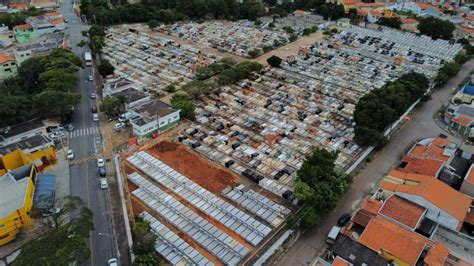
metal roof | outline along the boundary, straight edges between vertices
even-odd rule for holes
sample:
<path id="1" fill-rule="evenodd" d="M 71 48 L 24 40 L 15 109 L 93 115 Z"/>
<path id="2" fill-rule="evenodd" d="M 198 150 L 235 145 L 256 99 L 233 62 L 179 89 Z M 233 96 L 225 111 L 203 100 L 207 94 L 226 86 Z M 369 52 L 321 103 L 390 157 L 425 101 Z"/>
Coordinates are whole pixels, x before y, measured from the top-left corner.
<path id="1" fill-rule="evenodd" d="M 34 207 L 40 209 L 48 209 L 53 207 L 55 197 L 56 181 L 56 176 L 49 174 L 39 174 L 36 185 L 34 197 Z"/>

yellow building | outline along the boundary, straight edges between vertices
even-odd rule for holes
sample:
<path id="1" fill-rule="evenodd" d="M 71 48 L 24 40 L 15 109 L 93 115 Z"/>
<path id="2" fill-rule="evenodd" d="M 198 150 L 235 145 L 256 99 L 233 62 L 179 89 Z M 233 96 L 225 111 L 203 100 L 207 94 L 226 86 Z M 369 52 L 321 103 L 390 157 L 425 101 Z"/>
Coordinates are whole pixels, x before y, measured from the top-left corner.
<path id="1" fill-rule="evenodd" d="M 53 148 L 49 146 L 48 148 L 34 152 L 30 154 L 26 155 L 20 150 L 16 150 L 5 155 L 0 158 L 0 175 L 6 174 L 8 170 L 13 170 L 24 165 L 29 164 L 35 164 L 40 172 L 48 166 L 53 164 L 57 161 L 57 157 Z"/>
<path id="2" fill-rule="evenodd" d="M 15 239 L 16 234 L 21 228 L 30 229 L 33 223 L 33 219 L 28 215 L 33 206 L 33 199 L 38 171 L 34 164 L 28 164 L 10 171 L 0 177 L 0 246 L 1 246 Z"/>

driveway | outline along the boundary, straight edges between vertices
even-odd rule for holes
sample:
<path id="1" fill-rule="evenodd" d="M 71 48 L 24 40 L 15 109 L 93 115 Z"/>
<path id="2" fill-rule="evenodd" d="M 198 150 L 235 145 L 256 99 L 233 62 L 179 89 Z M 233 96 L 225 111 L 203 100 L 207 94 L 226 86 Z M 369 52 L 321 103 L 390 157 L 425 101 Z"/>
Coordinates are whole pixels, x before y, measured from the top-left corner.
<path id="1" fill-rule="evenodd" d="M 307 265 L 312 263 L 317 256 L 321 255 L 326 247 L 325 243 L 326 235 L 332 226 L 336 224 L 338 219 L 342 214 L 354 211 L 362 200 L 397 163 L 401 157 L 414 142 L 418 139 L 437 136 L 441 133 L 446 133 L 433 121 L 433 116 L 449 99 L 452 93 L 474 68 L 474 59 L 464 64 L 458 75 L 452 79 L 440 89 L 436 90 L 432 95 L 432 99 L 414 113 L 410 120 L 393 136 L 389 144 L 382 150 L 378 152 L 371 162 L 358 174 L 354 177 L 354 181 L 340 200 L 335 210 L 328 215 L 322 220 L 320 225 L 313 228 L 305 232 L 301 237 L 288 251 L 278 263 L 278 265 Z M 460 140 L 449 135 L 449 139 L 454 142 L 460 144 Z"/>

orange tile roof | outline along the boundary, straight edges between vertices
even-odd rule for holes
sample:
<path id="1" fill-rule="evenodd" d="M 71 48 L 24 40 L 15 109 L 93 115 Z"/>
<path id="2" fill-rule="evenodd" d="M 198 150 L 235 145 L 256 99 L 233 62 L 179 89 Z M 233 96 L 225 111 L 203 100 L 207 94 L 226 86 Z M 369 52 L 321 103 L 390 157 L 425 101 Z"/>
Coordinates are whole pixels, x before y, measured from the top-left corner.
<path id="1" fill-rule="evenodd" d="M 358 11 L 358 15 L 361 16 L 366 16 L 368 13 L 368 11 L 366 10 L 359 9 Z"/>
<path id="2" fill-rule="evenodd" d="M 296 10 L 292 13 L 295 15 L 301 15 L 307 13 L 303 10 Z"/>
<path id="3" fill-rule="evenodd" d="M 376 252 L 385 251 L 405 262 L 411 265 L 415 265 L 425 245 L 431 243 L 429 239 L 408 230 L 379 216 L 372 219 L 361 235 L 358 241 L 363 245 L 371 249 Z"/>
<path id="4" fill-rule="evenodd" d="M 15 61 L 15 57 L 7 54 L 0 54 L 0 64 L 7 63 L 5 62 Z"/>
<path id="5" fill-rule="evenodd" d="M 22 30 L 22 31 L 32 29 L 32 26 L 29 24 L 23 24 L 15 26 L 15 29 Z"/>
<path id="6" fill-rule="evenodd" d="M 462 25 L 461 24 L 458 28 L 463 31 L 469 34 L 470 35 L 474 35 L 474 28 L 469 27 Z"/>
<path id="7" fill-rule="evenodd" d="M 400 192 L 419 196 L 430 202 L 449 214 L 462 223 L 466 215 L 472 200 L 466 195 L 450 187 L 438 179 L 429 176 L 400 172 L 401 171 L 392 170 L 388 175 L 380 184 L 380 188 L 396 192 Z M 396 178 L 400 183 L 391 180 L 391 178 Z"/>
<path id="8" fill-rule="evenodd" d="M 472 123 L 474 119 L 471 117 L 462 114 L 456 117 L 454 117 L 450 120 L 452 120 L 458 124 L 459 124 L 465 127 L 469 127 Z"/>
<path id="9" fill-rule="evenodd" d="M 436 242 L 430 249 L 424 259 L 425 265 L 446 265 L 445 263 L 449 253 L 448 249 L 441 243 L 440 242 Z"/>
<path id="10" fill-rule="evenodd" d="M 376 216 L 376 214 L 371 213 L 366 210 L 362 209 L 360 209 L 353 215 L 352 219 L 351 219 L 353 223 L 357 224 L 363 227 L 366 227 L 372 218 Z"/>
<path id="11" fill-rule="evenodd" d="M 466 14 L 464 18 L 467 20 L 472 21 L 474 21 L 474 14 Z"/>
<path id="12" fill-rule="evenodd" d="M 424 158 L 418 158 L 416 157 L 404 156 L 401 161 L 407 163 L 403 168 L 399 167 L 396 170 L 407 173 L 411 173 L 431 176 L 436 178 L 440 170 L 443 166 L 445 162 L 443 161 Z"/>
<path id="13" fill-rule="evenodd" d="M 334 260 L 331 265 L 334 266 L 348 266 L 352 264 L 349 263 L 345 260 L 338 256 L 337 256 Z"/>
<path id="14" fill-rule="evenodd" d="M 368 211 L 370 213 L 377 214 L 382 206 L 383 204 L 383 203 L 372 198 L 367 198 L 369 199 L 364 200 L 362 204 L 361 208 Z"/>
<path id="15" fill-rule="evenodd" d="M 61 13 L 57 11 L 53 11 L 55 12 L 49 12 L 44 14 L 44 16 L 48 17 L 55 16 L 61 16 Z"/>
<path id="16" fill-rule="evenodd" d="M 380 12 L 375 10 L 372 10 L 368 12 L 373 16 L 378 17 L 382 17 L 383 16 Z"/>
<path id="17" fill-rule="evenodd" d="M 354 5 L 356 4 L 358 0 L 344 0 L 342 1 L 343 5 Z"/>
<path id="18" fill-rule="evenodd" d="M 426 146 L 418 144 L 410 151 L 408 155 L 413 157 L 424 158 L 435 159 L 445 161 L 447 161 L 450 157 L 443 154 L 444 150 L 444 148 L 448 146 L 450 143 L 447 139 L 439 138 L 435 138 L 430 145 Z"/>
<path id="19" fill-rule="evenodd" d="M 359 7 L 379 7 L 384 5 L 381 3 L 376 2 L 368 3 L 362 2 L 358 2 L 357 5 Z"/>
<path id="20" fill-rule="evenodd" d="M 62 18 L 57 18 L 53 20 L 52 23 L 54 25 L 60 24 L 64 22 L 64 19 Z"/>
<path id="21" fill-rule="evenodd" d="M 402 224 L 415 230 L 418 224 L 418 223 L 423 216 L 425 212 L 425 208 L 418 205 L 400 197 L 396 195 L 394 195 L 387 199 L 378 213 L 397 221 Z"/>
<path id="22" fill-rule="evenodd" d="M 419 22 L 415 19 L 413 18 L 404 18 L 400 20 L 403 22 L 401 23 L 406 24 L 414 24 Z"/>
<path id="23" fill-rule="evenodd" d="M 28 8 L 28 6 L 26 4 L 22 3 L 13 3 L 8 6 L 11 8 L 15 8 L 21 10 L 27 10 Z"/>

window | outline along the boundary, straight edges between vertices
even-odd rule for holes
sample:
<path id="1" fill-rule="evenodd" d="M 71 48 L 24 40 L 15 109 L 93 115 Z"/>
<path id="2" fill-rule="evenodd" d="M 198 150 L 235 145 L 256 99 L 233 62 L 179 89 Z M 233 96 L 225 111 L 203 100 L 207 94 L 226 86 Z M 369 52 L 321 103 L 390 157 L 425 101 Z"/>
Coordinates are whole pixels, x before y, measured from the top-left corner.
<path id="1" fill-rule="evenodd" d="M 178 116 L 176 114 L 173 118 L 173 120 L 177 120 L 178 118 Z"/>
<path id="2" fill-rule="evenodd" d="M 7 235 L 0 236 L 0 240 L 3 239 L 7 238 L 8 237 L 9 237 L 8 233 Z"/>
<path id="3" fill-rule="evenodd" d="M 11 72 L 11 70 L 12 69 L 8 68 L 4 70 L 7 72 Z"/>

